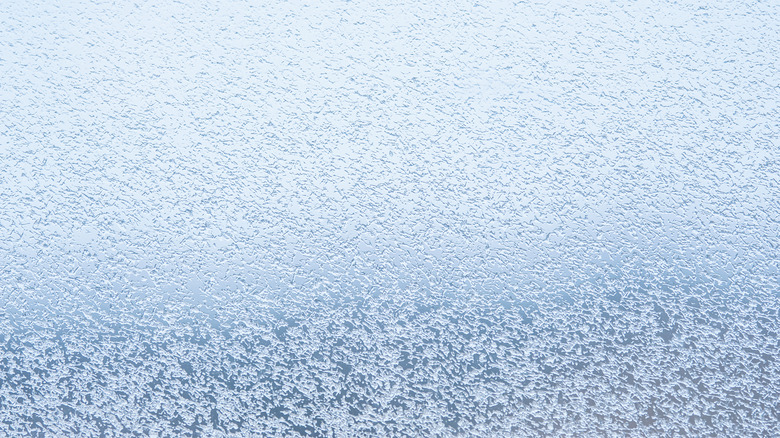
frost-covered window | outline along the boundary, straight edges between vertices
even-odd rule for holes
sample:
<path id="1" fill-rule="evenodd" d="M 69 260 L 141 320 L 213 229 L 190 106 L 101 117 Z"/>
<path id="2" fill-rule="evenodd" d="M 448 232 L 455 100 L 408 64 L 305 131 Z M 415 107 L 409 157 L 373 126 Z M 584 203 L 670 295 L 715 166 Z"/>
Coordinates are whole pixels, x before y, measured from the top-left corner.
<path id="1" fill-rule="evenodd" d="M 203 1 L 5 0 L 0 6 L 0 436 L 779 436 L 780 420 L 780 3 L 773 1 L 583 2 L 433 1 Z"/>

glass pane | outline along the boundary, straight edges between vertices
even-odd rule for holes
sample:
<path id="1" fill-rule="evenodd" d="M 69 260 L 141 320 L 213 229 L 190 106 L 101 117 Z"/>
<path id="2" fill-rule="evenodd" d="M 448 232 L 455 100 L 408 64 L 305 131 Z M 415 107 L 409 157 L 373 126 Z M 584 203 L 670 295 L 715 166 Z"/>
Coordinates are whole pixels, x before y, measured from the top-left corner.
<path id="1" fill-rule="evenodd" d="M 0 7 L 0 430 L 11 436 L 751 436 L 780 436 L 779 130 L 780 2 L 520 2 L 238 1 L 138 2 L 9 0 Z"/>

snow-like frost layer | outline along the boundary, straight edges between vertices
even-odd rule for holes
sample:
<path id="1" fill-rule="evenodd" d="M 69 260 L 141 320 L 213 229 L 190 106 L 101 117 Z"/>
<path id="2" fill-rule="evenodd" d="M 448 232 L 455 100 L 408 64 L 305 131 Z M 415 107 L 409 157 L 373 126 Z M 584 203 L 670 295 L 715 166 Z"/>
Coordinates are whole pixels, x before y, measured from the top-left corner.
<path id="1" fill-rule="evenodd" d="M 774 435 L 780 433 L 779 221 L 780 5 L 770 2 L 617 2 L 586 6 L 554 2 L 198 2 L 11 1 L 0 8 L 0 429 L 11 435 L 290 435 L 648 435 Z"/>

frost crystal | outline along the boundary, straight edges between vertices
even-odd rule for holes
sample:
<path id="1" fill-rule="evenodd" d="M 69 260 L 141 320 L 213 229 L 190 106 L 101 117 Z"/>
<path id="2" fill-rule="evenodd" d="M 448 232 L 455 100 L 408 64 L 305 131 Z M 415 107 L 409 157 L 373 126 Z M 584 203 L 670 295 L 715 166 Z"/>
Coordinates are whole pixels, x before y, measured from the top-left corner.
<path id="1" fill-rule="evenodd" d="M 326 0 L 313 2 L 9 0 L 0 9 L 0 436 L 29 436 L 780 436 L 780 70 L 780 2 L 617 2 L 589 5 L 559 2 L 395 2 Z"/>

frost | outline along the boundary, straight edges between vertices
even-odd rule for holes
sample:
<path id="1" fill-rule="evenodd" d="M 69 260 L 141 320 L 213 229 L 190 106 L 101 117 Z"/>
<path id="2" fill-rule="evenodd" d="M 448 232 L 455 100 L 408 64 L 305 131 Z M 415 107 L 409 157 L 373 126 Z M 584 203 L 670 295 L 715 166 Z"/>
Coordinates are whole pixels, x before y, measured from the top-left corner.
<path id="1" fill-rule="evenodd" d="M 0 427 L 7 436 L 193 435 L 438 436 L 780 435 L 780 331 L 778 115 L 780 8 L 770 2 L 572 5 L 526 2 L 295 2 L 259 4 L 197 1 L 128 3 L 74 0 L 70 2 L 12 1 L 0 12 Z"/>

